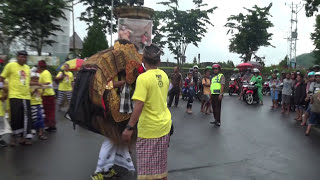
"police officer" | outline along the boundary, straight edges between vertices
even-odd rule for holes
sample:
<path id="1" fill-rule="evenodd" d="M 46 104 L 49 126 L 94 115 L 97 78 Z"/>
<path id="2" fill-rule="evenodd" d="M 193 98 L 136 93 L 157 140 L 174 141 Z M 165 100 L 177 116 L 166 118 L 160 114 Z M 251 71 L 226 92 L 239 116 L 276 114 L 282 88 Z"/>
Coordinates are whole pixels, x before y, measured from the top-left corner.
<path id="1" fill-rule="evenodd" d="M 211 99 L 210 99 L 212 106 L 213 110 L 213 114 L 215 121 L 209 123 L 214 124 L 217 126 L 220 126 L 221 124 L 221 105 L 223 97 L 225 82 L 225 78 L 223 74 L 221 72 L 221 66 L 218 64 L 213 64 L 212 68 L 213 70 L 213 77 L 211 81 L 210 92 L 211 90 Z"/>

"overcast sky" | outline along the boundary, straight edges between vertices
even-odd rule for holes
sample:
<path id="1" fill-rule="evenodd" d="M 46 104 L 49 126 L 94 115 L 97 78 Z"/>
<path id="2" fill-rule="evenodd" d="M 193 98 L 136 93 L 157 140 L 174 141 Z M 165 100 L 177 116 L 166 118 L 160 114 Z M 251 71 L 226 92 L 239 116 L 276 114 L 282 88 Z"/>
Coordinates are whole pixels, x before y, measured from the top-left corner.
<path id="1" fill-rule="evenodd" d="M 288 5 L 284 5 L 292 2 L 297 3 L 302 2 L 298 0 L 217 0 L 203 0 L 211 7 L 217 6 L 218 7 L 210 17 L 215 27 L 209 27 L 206 36 L 202 40 L 198 48 L 192 45 L 188 47 L 186 54 L 187 58 L 187 62 L 192 62 L 193 58 L 199 53 L 201 54 L 201 61 L 212 61 L 210 62 L 233 60 L 237 64 L 241 62 L 238 54 L 230 53 L 228 48 L 230 35 L 226 34 L 228 29 L 224 27 L 229 16 L 239 14 L 240 12 L 245 13 L 243 7 L 252 8 L 255 4 L 261 7 L 268 6 L 270 2 L 274 3 L 271 9 L 271 21 L 274 25 L 274 27 L 269 29 L 269 32 L 273 33 L 273 39 L 270 43 L 277 48 L 269 47 L 261 47 L 257 54 L 260 56 L 265 56 L 267 65 L 280 63 L 278 62 L 283 59 L 288 52 L 288 43 L 286 38 L 289 32 L 291 11 Z M 298 14 L 298 34 L 297 55 L 310 52 L 314 49 L 314 47 L 310 38 L 310 34 L 314 29 L 315 17 L 307 18 L 305 15 L 304 7 Z M 87 35 L 86 24 L 78 19 L 80 15 L 85 9 L 84 5 L 79 4 L 75 6 L 75 17 L 76 31 L 82 39 Z M 156 10 L 163 10 L 165 7 L 155 4 L 163 0 L 145 0 L 145 6 L 154 8 Z M 189 9 L 193 7 L 192 0 L 180 0 L 180 9 Z M 168 60 L 174 62 L 173 55 L 167 50 L 165 50 L 165 54 L 162 59 L 164 61 Z M 110 34 L 106 37 L 110 43 Z M 118 36 L 114 35 L 115 39 Z"/>

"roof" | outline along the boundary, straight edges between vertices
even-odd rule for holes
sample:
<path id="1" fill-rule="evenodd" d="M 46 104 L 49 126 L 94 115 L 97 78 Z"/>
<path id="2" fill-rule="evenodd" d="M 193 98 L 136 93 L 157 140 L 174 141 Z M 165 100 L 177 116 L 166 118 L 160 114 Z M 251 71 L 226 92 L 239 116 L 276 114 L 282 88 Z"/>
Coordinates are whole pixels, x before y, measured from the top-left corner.
<path id="1" fill-rule="evenodd" d="M 83 42 L 77 33 L 76 32 L 74 33 L 75 39 L 75 45 L 76 49 L 83 49 Z M 74 49 L 73 46 L 73 36 L 71 36 L 70 39 L 70 49 Z"/>

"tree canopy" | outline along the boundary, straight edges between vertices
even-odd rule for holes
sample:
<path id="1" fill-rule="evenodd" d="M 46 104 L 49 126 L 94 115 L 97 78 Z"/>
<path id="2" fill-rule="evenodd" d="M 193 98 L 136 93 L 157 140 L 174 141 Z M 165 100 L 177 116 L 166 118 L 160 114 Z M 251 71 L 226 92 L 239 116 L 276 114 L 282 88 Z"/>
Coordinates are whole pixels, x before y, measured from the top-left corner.
<path id="1" fill-rule="evenodd" d="M 229 28 L 229 29 L 227 34 L 231 34 L 232 36 L 230 40 L 229 51 L 240 54 L 243 61 L 246 62 L 250 61 L 253 55 L 258 51 L 261 46 L 272 46 L 270 42 L 273 34 L 268 32 L 268 29 L 273 26 L 272 22 L 267 18 L 271 17 L 270 10 L 272 6 L 272 3 L 270 3 L 269 6 L 261 8 L 256 5 L 251 9 L 243 8 L 249 13 L 245 15 L 241 13 L 237 15 L 233 15 L 228 18 L 228 23 L 224 26 Z"/>
<path id="2" fill-rule="evenodd" d="M 315 12 L 318 12 L 318 9 L 320 5 L 320 0 L 305 0 L 306 2 L 305 6 L 306 16 L 309 17 L 313 16 Z"/>
<path id="3" fill-rule="evenodd" d="M 315 58 L 315 59 L 314 63 L 316 64 L 320 64 L 320 15 L 317 15 L 316 20 L 315 27 L 314 25 L 315 29 L 313 33 L 311 33 L 311 38 L 313 41 L 313 45 L 314 43 L 315 49 L 313 51 L 313 55 Z"/>
<path id="4" fill-rule="evenodd" d="M 0 4 L 0 30 L 3 34 L 3 38 L 2 40 L 8 43 L 12 42 L 14 39 L 19 38 L 27 42 L 28 46 L 36 49 L 39 55 L 41 55 L 43 45 L 47 45 L 51 46 L 55 41 L 49 36 L 56 36 L 55 32 L 62 30 L 60 25 L 55 24 L 55 22 L 61 19 L 66 19 L 65 15 L 63 11 L 64 10 L 68 9 L 67 1 L 61 0 L 30 0 L 26 1 L 16 0 L 2 0 Z"/>
<path id="5" fill-rule="evenodd" d="M 102 26 L 99 24 L 93 24 L 93 25 L 89 27 L 88 33 L 86 37 L 84 38 L 83 49 L 81 54 L 82 58 L 90 57 L 99 51 L 103 50 L 108 48 L 108 43 L 106 39 L 105 33 L 102 30 Z"/>
<path id="6" fill-rule="evenodd" d="M 87 6 L 86 10 L 85 11 L 81 13 L 81 17 L 79 19 L 85 22 L 89 27 L 93 25 L 93 23 L 100 24 L 104 33 L 109 33 L 111 32 L 111 0 L 79 0 L 79 2 L 83 3 L 83 5 Z M 113 22 L 113 32 L 117 32 L 117 19 L 114 15 L 112 16 Z M 126 2 L 122 2 L 121 0 L 114 0 L 114 6 L 118 6 L 126 4 Z"/>
<path id="7" fill-rule="evenodd" d="M 166 11 L 157 11 L 154 20 L 153 32 L 155 36 L 152 41 L 164 47 L 166 44 L 173 55 L 174 54 L 178 64 L 179 64 L 186 58 L 185 55 L 188 45 L 192 44 L 198 47 L 198 44 L 206 34 L 208 29 L 207 26 L 213 26 L 208 15 L 212 14 L 216 7 L 212 7 L 208 9 L 204 9 L 209 5 L 203 3 L 203 0 L 193 0 L 195 7 L 189 10 L 184 11 L 179 9 L 179 0 L 169 0 L 158 3 L 167 7 Z"/>

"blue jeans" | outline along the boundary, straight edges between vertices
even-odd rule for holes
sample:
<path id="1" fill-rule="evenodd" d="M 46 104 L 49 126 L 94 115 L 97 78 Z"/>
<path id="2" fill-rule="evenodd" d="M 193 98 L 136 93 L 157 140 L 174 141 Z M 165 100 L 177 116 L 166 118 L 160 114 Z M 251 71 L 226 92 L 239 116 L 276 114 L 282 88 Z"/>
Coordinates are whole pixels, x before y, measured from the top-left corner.
<path id="1" fill-rule="evenodd" d="M 279 91 L 273 90 L 271 90 L 271 96 L 272 100 L 278 100 L 279 99 L 278 95 L 279 97 Z"/>
<path id="2" fill-rule="evenodd" d="M 310 119 L 309 117 L 308 125 L 315 125 L 318 119 L 319 121 L 320 119 L 320 113 L 311 112 Z"/>

